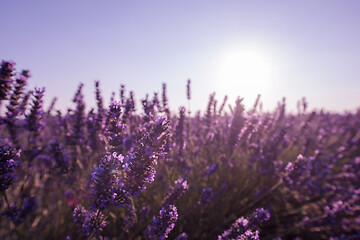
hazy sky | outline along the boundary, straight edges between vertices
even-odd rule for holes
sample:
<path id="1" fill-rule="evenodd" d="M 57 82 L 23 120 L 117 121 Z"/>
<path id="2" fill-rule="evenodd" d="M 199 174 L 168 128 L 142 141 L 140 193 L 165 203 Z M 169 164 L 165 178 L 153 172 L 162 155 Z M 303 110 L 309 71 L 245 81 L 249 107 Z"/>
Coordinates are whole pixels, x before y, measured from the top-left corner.
<path id="1" fill-rule="evenodd" d="M 77 0 L 35 1 L 0 0 L 0 59 L 15 60 L 19 69 L 30 69 L 32 76 L 28 87 L 46 87 L 46 106 L 53 96 L 58 96 L 57 108 L 62 109 L 72 106 L 71 100 L 80 81 L 85 84 L 84 92 L 89 105 L 94 105 L 94 80 L 100 80 L 104 99 L 108 103 L 112 90 L 119 99 L 119 85 L 125 83 L 127 90 L 134 90 L 136 99 L 144 98 L 146 93 L 161 92 L 162 83 L 167 82 L 169 103 L 175 112 L 182 105 L 187 106 L 186 93 L 186 82 L 189 77 L 192 81 L 191 111 L 205 109 L 210 93 L 216 91 L 218 101 L 222 101 L 224 94 L 228 92 L 232 104 L 237 95 L 244 96 L 248 109 L 256 97 L 256 92 L 261 92 L 264 109 L 273 110 L 282 97 L 287 97 L 288 110 L 296 110 L 296 100 L 306 97 L 310 108 L 322 108 L 333 111 L 355 110 L 360 104 L 360 0 L 289 1 L 269 0 L 264 1 L 196 0 L 163 1 L 153 0 L 103 1 Z"/>

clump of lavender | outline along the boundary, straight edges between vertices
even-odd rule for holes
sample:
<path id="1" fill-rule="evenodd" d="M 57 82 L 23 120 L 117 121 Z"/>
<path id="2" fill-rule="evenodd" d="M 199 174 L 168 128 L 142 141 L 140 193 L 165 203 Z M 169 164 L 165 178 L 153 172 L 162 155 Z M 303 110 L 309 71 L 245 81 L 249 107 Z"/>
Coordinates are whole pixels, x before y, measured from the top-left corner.
<path id="1" fill-rule="evenodd" d="M 256 210 L 248 219 L 243 217 L 241 217 L 235 221 L 232 225 L 230 229 L 226 230 L 223 234 L 218 236 L 218 240 L 242 239 L 259 239 L 257 231 L 253 232 L 255 228 L 259 227 L 262 223 L 269 220 L 270 219 L 270 215 L 269 211 L 265 210 L 262 208 L 260 209 L 256 209 Z"/>
<path id="2" fill-rule="evenodd" d="M 47 114 L 47 115 L 51 115 L 51 113 L 54 109 L 56 103 L 58 99 L 57 97 L 53 97 L 53 98 L 49 106 L 47 112 L 46 110 Z"/>
<path id="3" fill-rule="evenodd" d="M 123 84 L 121 84 L 120 89 L 120 97 L 121 105 L 124 105 L 125 103 L 125 85 Z"/>
<path id="4" fill-rule="evenodd" d="M 96 81 L 95 84 L 96 91 L 95 91 L 97 103 L 98 113 L 96 119 L 96 128 L 99 132 L 100 131 L 103 129 L 103 124 L 105 111 L 104 107 L 103 100 L 101 93 L 100 86 L 100 82 L 98 81 Z"/>
<path id="5" fill-rule="evenodd" d="M 178 151 L 178 155 L 181 161 L 182 161 L 183 154 L 183 150 L 185 146 L 184 132 L 185 118 L 185 109 L 184 107 L 180 107 L 179 114 L 179 121 L 177 127 L 176 125 L 175 134 L 176 141 L 175 141 Z"/>
<path id="6" fill-rule="evenodd" d="M 152 116 L 154 116 L 155 111 L 154 107 L 155 107 L 154 101 L 150 101 L 149 99 L 149 95 L 147 93 L 145 99 L 142 100 L 142 103 L 143 109 L 148 118 L 152 118 Z"/>
<path id="7" fill-rule="evenodd" d="M 115 152 L 122 153 L 123 151 L 123 132 L 125 128 L 125 124 L 121 124 L 121 104 L 118 102 L 112 102 L 109 107 L 107 115 L 107 126 L 105 130 L 105 134 L 107 139 L 107 145 L 106 147 L 108 152 Z"/>
<path id="8" fill-rule="evenodd" d="M 165 112 L 168 116 L 170 113 L 170 111 L 168 107 L 168 100 L 166 92 L 166 87 L 167 87 L 166 83 L 163 83 L 162 86 L 162 102 L 163 112 Z"/>
<path id="9" fill-rule="evenodd" d="M 250 113 L 255 113 L 257 108 L 259 104 L 261 95 L 259 94 L 258 94 L 253 106 L 252 111 L 251 109 Z"/>
<path id="10" fill-rule="evenodd" d="M 54 141 L 50 143 L 50 152 L 52 156 L 56 163 L 55 169 L 56 168 L 59 172 L 60 174 L 64 174 L 68 172 L 69 170 L 69 158 L 65 151 L 64 150 L 62 145 L 57 142 L 59 141 L 54 140 Z"/>
<path id="11" fill-rule="evenodd" d="M 262 208 L 258 208 L 260 209 L 256 209 L 255 212 L 250 215 L 249 220 L 249 225 L 251 228 L 255 228 L 260 226 L 263 222 L 267 221 L 270 219 L 270 215 L 269 211 Z"/>
<path id="12" fill-rule="evenodd" d="M 128 120 L 132 118 L 133 111 L 134 113 L 135 111 L 135 104 L 134 95 L 133 91 L 130 91 L 130 96 L 126 101 L 124 105 L 124 113 L 122 119 L 122 123 L 126 123 L 127 121 Z"/>
<path id="13" fill-rule="evenodd" d="M 91 109 L 88 114 L 87 117 L 86 121 L 87 123 L 87 129 L 88 139 L 87 137 L 88 142 L 88 146 L 94 151 L 96 151 L 99 145 L 99 140 L 98 133 L 99 135 L 96 125 L 96 114 L 94 113 L 94 109 Z"/>
<path id="14" fill-rule="evenodd" d="M 201 206 L 199 207 L 205 208 L 212 200 L 213 202 L 213 189 L 211 188 L 204 188 L 202 191 L 199 202 L 197 203 Z"/>
<path id="15" fill-rule="evenodd" d="M 209 99 L 205 116 L 205 126 L 206 134 L 210 131 L 212 124 L 214 116 L 213 117 L 213 112 L 212 107 L 214 103 L 215 97 L 215 92 L 209 96 Z"/>
<path id="16" fill-rule="evenodd" d="M 286 186 L 291 189 L 298 187 L 302 188 L 301 186 L 306 182 L 309 177 L 310 179 L 311 167 L 309 159 L 310 158 L 306 158 L 300 154 L 294 162 L 295 163 L 289 162 L 287 163 L 285 167 L 285 171 L 282 178 Z"/>
<path id="17" fill-rule="evenodd" d="M 19 225 L 24 222 L 27 216 L 37 208 L 37 201 L 35 197 L 29 197 L 24 200 L 23 205 L 22 207 L 17 207 L 16 204 L 10 204 L 6 210 L 4 211 L 3 215 L 9 218 L 15 225 Z"/>
<path id="18" fill-rule="evenodd" d="M 191 79 L 188 79 L 187 82 L 187 87 L 186 85 L 187 93 L 187 99 L 190 100 L 191 98 L 191 89 L 190 85 L 191 83 Z"/>
<path id="19" fill-rule="evenodd" d="M 12 121 L 18 116 L 20 103 L 19 100 L 22 96 L 24 91 L 24 89 L 27 83 L 27 81 L 30 76 L 30 72 L 27 70 L 23 70 L 19 77 L 17 77 L 14 85 L 12 93 L 10 97 L 10 102 L 8 106 L 7 105 L 8 112 L 6 113 L 8 120 L 8 121 Z"/>
<path id="20" fill-rule="evenodd" d="M 92 190 L 90 198 L 92 203 L 96 209 L 103 209 L 107 207 L 116 206 L 123 206 L 128 205 L 130 201 L 130 197 L 123 187 L 123 179 L 121 175 L 121 169 L 123 162 L 124 157 L 121 155 L 117 155 L 115 152 L 111 155 L 106 155 L 102 158 L 99 166 L 95 168 L 92 172 L 92 176 L 91 180 L 92 184 Z"/>
<path id="21" fill-rule="evenodd" d="M 243 115 L 244 109 L 244 107 L 241 102 L 243 101 L 243 98 L 237 98 L 236 103 L 236 105 L 234 111 L 233 115 L 234 114 L 231 124 L 230 129 L 230 133 L 228 141 L 228 145 L 232 147 L 234 147 L 237 142 L 238 136 L 244 124 L 245 120 Z"/>
<path id="22" fill-rule="evenodd" d="M 211 165 L 206 167 L 206 169 L 202 174 L 202 176 L 206 176 L 207 174 L 207 176 L 211 175 L 216 172 L 219 166 L 219 163 L 215 163 Z"/>
<path id="23" fill-rule="evenodd" d="M 188 102 L 188 114 L 189 116 L 191 112 L 190 109 L 191 91 L 191 79 L 188 79 L 187 82 L 186 90 L 186 94 Z"/>
<path id="24" fill-rule="evenodd" d="M 23 115 L 25 113 L 28 103 L 29 100 L 31 95 L 33 94 L 33 91 L 29 91 L 25 94 L 24 95 L 22 99 L 22 101 L 19 107 L 19 115 Z"/>
<path id="25" fill-rule="evenodd" d="M 23 70 L 19 77 L 17 77 L 10 97 L 10 101 L 8 105 L 7 106 L 7 110 L 6 117 L 4 120 L 8 127 L 12 142 L 16 145 L 18 145 L 17 136 L 17 132 L 15 123 L 20 112 L 21 112 L 20 105 L 20 101 L 19 101 L 23 95 L 24 89 L 27 83 L 27 81 L 30 76 L 30 72 L 27 70 Z"/>
<path id="26" fill-rule="evenodd" d="M 221 115 L 224 109 L 226 103 L 228 99 L 228 97 L 226 94 L 225 96 L 219 110 L 218 114 Z"/>
<path id="27" fill-rule="evenodd" d="M 146 186 L 145 185 L 154 181 L 155 172 L 155 166 L 159 157 L 165 155 L 164 148 L 165 144 L 169 134 L 169 121 L 164 117 L 156 120 L 156 122 L 151 121 L 151 122 L 145 124 L 145 130 L 144 135 L 141 139 L 137 141 L 134 151 L 131 152 L 126 156 L 124 165 L 125 177 L 124 182 L 126 191 L 128 191 L 132 196 L 136 196 L 139 193 L 145 190 Z"/>
<path id="28" fill-rule="evenodd" d="M 174 183 L 174 186 L 170 186 L 169 189 L 168 193 L 164 200 L 162 204 L 163 207 L 172 204 L 174 204 L 176 200 L 180 199 L 185 192 L 189 187 L 187 181 L 182 178 L 178 178 Z"/>
<path id="29" fill-rule="evenodd" d="M 182 233 L 178 235 L 175 239 L 176 240 L 187 240 L 188 239 L 188 235 L 186 233 Z"/>
<path id="30" fill-rule="evenodd" d="M 80 205 L 79 205 L 74 209 L 73 218 L 75 223 L 78 227 L 78 233 L 79 233 L 84 236 L 89 236 L 93 233 L 99 234 L 99 233 L 103 231 L 103 229 L 106 225 L 106 222 L 104 216 L 101 212 L 100 210 L 93 211 L 89 211 L 84 208 Z"/>
<path id="31" fill-rule="evenodd" d="M 156 106 L 159 112 L 160 110 L 161 112 L 161 107 L 159 99 L 158 94 L 157 92 L 154 92 L 152 103 L 152 105 L 155 107 Z"/>
<path id="32" fill-rule="evenodd" d="M 99 81 L 95 81 L 95 86 L 96 90 L 95 92 L 96 96 L 97 104 L 99 110 L 102 109 L 104 109 L 103 104 L 103 99 L 101 93 L 100 87 L 100 83 Z"/>
<path id="33" fill-rule="evenodd" d="M 8 189 L 11 184 L 13 180 L 13 175 L 15 171 L 15 168 L 18 164 L 18 162 L 14 160 L 14 156 L 19 156 L 20 152 L 16 152 L 12 147 L 7 147 L 1 144 L 0 149 L 0 192 L 4 192 L 7 188 Z"/>
<path id="34" fill-rule="evenodd" d="M 83 98 L 82 89 L 84 85 L 81 83 L 79 86 L 77 91 L 74 97 L 73 102 L 76 103 L 76 109 L 73 116 L 73 120 L 72 133 L 68 138 L 69 142 L 72 145 L 81 143 L 83 141 L 84 133 L 85 113 L 85 104 Z"/>
<path id="35" fill-rule="evenodd" d="M 168 238 L 169 233 L 170 233 L 175 226 L 175 224 L 178 218 L 177 208 L 173 205 L 169 205 L 169 206 L 160 210 L 160 215 L 156 217 L 153 218 L 152 224 L 148 226 L 144 233 L 146 239 L 153 240 L 162 240 Z"/>
<path id="36" fill-rule="evenodd" d="M 133 204 L 131 204 L 127 207 L 126 211 L 126 215 L 123 220 L 122 230 L 127 233 L 130 231 L 130 230 L 134 225 L 136 223 L 137 217 L 136 213 L 136 209 Z"/>
<path id="37" fill-rule="evenodd" d="M 0 101 L 3 100 L 7 99 L 7 96 L 9 92 L 11 89 L 11 85 L 13 80 L 12 78 L 14 74 L 15 68 L 15 62 L 11 61 L 3 61 L 1 62 L 0 71 Z"/>
<path id="38" fill-rule="evenodd" d="M 34 97 L 32 101 L 31 109 L 30 114 L 26 116 L 25 123 L 24 127 L 28 130 L 34 132 L 34 133 L 38 133 L 42 125 L 43 109 L 43 98 L 45 89 L 35 88 L 35 92 L 33 94 Z"/>

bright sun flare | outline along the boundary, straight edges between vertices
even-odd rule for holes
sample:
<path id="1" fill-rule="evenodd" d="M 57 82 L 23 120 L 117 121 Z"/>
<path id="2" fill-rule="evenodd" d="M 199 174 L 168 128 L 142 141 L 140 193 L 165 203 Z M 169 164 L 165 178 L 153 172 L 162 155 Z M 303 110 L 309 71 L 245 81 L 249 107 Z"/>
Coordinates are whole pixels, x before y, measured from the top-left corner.
<path id="1" fill-rule="evenodd" d="M 238 50 L 227 53 L 221 62 L 218 73 L 218 84 L 219 90 L 225 94 L 234 94 L 242 96 L 252 96 L 265 91 L 271 81 L 271 65 L 265 55 L 253 50 Z"/>

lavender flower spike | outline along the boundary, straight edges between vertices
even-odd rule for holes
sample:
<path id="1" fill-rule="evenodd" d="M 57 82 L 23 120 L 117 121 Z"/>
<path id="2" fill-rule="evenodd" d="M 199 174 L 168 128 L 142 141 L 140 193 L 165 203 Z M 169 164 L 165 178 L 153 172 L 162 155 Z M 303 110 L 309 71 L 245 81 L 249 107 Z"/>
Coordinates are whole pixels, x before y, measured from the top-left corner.
<path id="1" fill-rule="evenodd" d="M 187 240 L 188 239 L 188 235 L 186 233 L 182 233 L 178 235 L 175 240 Z"/>
<path id="2" fill-rule="evenodd" d="M 11 61 L 2 61 L 0 67 L 0 101 L 6 99 L 8 94 L 11 89 L 11 85 L 13 80 L 12 77 L 14 74 L 15 66 L 15 62 Z"/>
<path id="3" fill-rule="evenodd" d="M 90 198 L 97 209 L 103 209 L 107 207 L 116 206 L 123 206 L 128 204 L 129 202 L 128 194 L 123 190 L 122 185 L 122 180 L 120 174 L 120 168 L 123 161 L 123 156 L 118 154 L 118 157 L 115 152 L 111 155 L 106 155 L 102 158 L 99 166 L 93 170 L 91 179 L 92 183 L 92 193 Z"/>
<path id="4" fill-rule="evenodd" d="M 218 240 L 222 240 L 239 239 L 243 240 L 247 239 L 254 240 L 259 239 L 259 235 L 258 231 L 253 232 L 254 228 L 258 227 L 265 221 L 269 221 L 270 217 L 269 211 L 265 210 L 263 208 L 259 209 L 255 209 L 257 210 L 249 217 L 249 219 L 242 217 L 241 217 L 235 221 L 232 225 L 230 229 L 226 230 L 223 234 L 218 236 Z"/>
<path id="5" fill-rule="evenodd" d="M 168 235 L 175 226 L 175 221 L 176 223 L 178 216 L 177 209 L 174 205 L 170 205 L 166 208 L 162 208 L 159 216 L 153 218 L 152 225 L 148 226 L 144 233 L 146 239 L 153 240 L 162 240 L 168 238 Z"/>
<path id="6" fill-rule="evenodd" d="M 13 176 L 12 175 L 15 171 L 15 167 L 17 166 L 18 162 L 12 159 L 20 153 L 14 153 L 14 149 L 10 147 L 7 147 L 2 145 L 1 147 L 0 145 L 0 192 L 2 192 L 9 188 L 13 180 Z"/>
<path id="7" fill-rule="evenodd" d="M 24 127 L 28 130 L 30 131 L 37 132 L 39 131 L 42 125 L 42 121 L 41 123 L 43 112 L 43 98 L 45 89 L 35 88 L 35 92 L 33 94 L 34 97 L 32 103 L 32 108 L 29 115 L 26 116 L 26 122 Z"/>
<path id="8" fill-rule="evenodd" d="M 78 233 L 79 233 L 84 236 L 89 236 L 92 232 L 100 233 L 106 225 L 106 221 L 103 221 L 104 215 L 99 211 L 101 210 L 94 211 L 96 212 L 86 210 L 85 208 L 80 205 L 79 205 L 74 209 L 73 218 L 75 223 L 79 228 Z"/>
<path id="9" fill-rule="evenodd" d="M 151 121 L 150 123 L 145 124 L 146 131 L 143 136 L 136 144 L 135 149 L 126 156 L 125 161 L 123 165 L 123 169 L 125 170 L 125 177 L 124 182 L 126 191 L 130 193 L 133 196 L 135 196 L 146 189 L 146 184 L 153 182 L 156 171 L 155 166 L 159 157 L 165 154 L 164 147 L 169 134 L 169 121 L 167 121 L 166 117 L 157 119 L 156 122 Z"/>
<path id="10" fill-rule="evenodd" d="M 169 187 L 169 192 L 165 198 L 163 203 L 162 206 L 167 206 L 171 204 L 174 204 L 176 200 L 178 200 L 185 192 L 189 187 L 187 181 L 182 178 L 180 178 L 174 182 L 175 186 L 171 187 Z"/>

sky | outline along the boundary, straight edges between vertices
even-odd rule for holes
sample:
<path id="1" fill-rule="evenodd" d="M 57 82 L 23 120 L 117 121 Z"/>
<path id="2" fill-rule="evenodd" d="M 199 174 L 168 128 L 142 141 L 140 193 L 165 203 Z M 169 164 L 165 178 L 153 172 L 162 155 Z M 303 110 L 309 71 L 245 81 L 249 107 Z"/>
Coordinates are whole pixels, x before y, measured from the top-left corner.
<path id="1" fill-rule="evenodd" d="M 356 0 L 263 1 L 199 0 L 166 1 L 162 0 L 106 0 L 102 1 L 88 0 L 60 0 L 56 1 L 0 0 L 0 20 L 1 24 L 0 45 L 0 60 L 14 60 L 18 71 L 29 68 L 32 76 L 27 87 L 46 87 L 45 106 L 49 105 L 53 97 L 59 97 L 55 108 L 62 110 L 74 107 L 71 100 L 79 84 L 85 83 L 84 93 L 88 111 L 95 104 L 94 81 L 99 80 L 105 103 L 109 103 L 113 91 L 118 101 L 120 85 L 125 84 L 127 91 L 134 90 L 136 100 L 143 99 L 147 93 L 152 96 L 154 92 L 162 93 L 162 83 L 166 83 L 169 102 L 172 111 L 178 111 L 179 106 L 188 106 L 186 95 L 186 81 L 191 78 L 191 111 L 204 111 L 210 94 L 216 91 L 216 98 L 220 103 L 226 93 L 229 97 L 229 103 L 233 105 L 237 96 L 243 97 L 245 106 L 249 109 L 260 92 L 264 110 L 272 111 L 285 96 L 289 112 L 296 112 L 296 104 L 301 98 L 306 97 L 310 109 L 322 109 L 333 112 L 355 111 L 360 104 L 360 1 Z"/>

